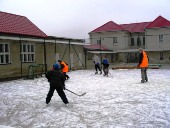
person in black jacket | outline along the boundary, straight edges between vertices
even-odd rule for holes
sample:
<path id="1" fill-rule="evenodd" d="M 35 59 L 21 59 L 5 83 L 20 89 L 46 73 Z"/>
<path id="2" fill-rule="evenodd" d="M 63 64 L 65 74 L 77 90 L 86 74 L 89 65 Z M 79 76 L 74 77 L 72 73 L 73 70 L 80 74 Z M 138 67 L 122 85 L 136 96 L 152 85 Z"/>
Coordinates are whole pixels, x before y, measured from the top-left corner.
<path id="1" fill-rule="evenodd" d="M 65 83 L 64 85 L 65 78 L 63 74 L 63 73 L 60 72 L 60 68 L 58 64 L 54 64 L 53 67 L 54 70 L 51 70 L 45 74 L 45 75 L 48 80 L 49 83 L 50 81 L 50 88 L 48 94 L 47 93 L 46 104 L 48 104 L 50 102 L 54 92 L 55 89 L 62 100 L 67 106 L 68 104 L 69 103 L 67 98 L 63 90 L 65 89 Z"/>

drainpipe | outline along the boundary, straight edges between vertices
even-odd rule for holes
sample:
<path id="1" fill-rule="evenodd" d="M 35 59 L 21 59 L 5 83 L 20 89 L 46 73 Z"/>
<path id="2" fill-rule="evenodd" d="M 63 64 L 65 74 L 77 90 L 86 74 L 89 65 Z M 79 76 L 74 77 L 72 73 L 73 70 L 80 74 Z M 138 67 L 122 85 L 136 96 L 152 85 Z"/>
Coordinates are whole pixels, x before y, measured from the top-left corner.
<path id="1" fill-rule="evenodd" d="M 45 70 L 45 74 L 47 72 L 47 68 L 46 59 L 46 48 L 45 37 L 44 40 L 44 58 Z"/>
<path id="2" fill-rule="evenodd" d="M 22 54 L 21 56 L 22 49 L 21 36 L 20 37 L 20 58 L 21 70 L 20 68 L 21 74 L 21 79 L 22 77 Z"/>

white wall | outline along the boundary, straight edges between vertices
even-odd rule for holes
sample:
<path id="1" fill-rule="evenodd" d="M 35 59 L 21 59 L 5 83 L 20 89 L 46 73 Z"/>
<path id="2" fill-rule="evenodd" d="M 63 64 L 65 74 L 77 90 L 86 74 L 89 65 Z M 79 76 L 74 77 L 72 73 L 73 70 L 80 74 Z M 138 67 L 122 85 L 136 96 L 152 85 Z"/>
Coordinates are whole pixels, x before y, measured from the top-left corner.
<path id="1" fill-rule="evenodd" d="M 149 49 L 165 49 L 169 48 L 170 50 L 170 28 L 159 28 L 155 29 L 147 29 L 146 32 L 146 36 L 147 34 L 146 39 L 146 48 Z M 163 35 L 163 41 L 161 44 L 159 41 L 159 35 Z"/>

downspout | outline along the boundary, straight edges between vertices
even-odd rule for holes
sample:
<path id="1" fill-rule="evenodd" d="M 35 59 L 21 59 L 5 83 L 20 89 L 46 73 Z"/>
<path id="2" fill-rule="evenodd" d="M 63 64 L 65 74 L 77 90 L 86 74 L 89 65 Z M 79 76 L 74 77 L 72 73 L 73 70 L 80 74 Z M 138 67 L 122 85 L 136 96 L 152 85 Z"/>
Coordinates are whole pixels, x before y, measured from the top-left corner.
<path id="1" fill-rule="evenodd" d="M 21 36 L 20 37 L 20 58 L 21 70 L 20 68 L 21 74 L 21 79 L 22 77 L 22 67 L 23 69 L 22 62 L 22 53 L 21 55 L 22 49 Z"/>
<path id="2" fill-rule="evenodd" d="M 47 72 L 47 68 L 46 59 L 46 48 L 45 37 L 44 40 L 44 58 L 45 70 L 45 74 Z"/>

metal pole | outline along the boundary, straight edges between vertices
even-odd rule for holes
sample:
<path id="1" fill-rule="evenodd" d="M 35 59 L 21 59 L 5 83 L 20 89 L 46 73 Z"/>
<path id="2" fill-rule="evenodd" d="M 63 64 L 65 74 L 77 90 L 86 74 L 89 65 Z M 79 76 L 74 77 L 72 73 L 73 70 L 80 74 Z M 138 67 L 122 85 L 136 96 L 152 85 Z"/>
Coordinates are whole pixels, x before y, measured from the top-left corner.
<path id="1" fill-rule="evenodd" d="M 70 43 L 71 41 L 69 39 L 69 57 L 70 69 L 71 71 L 71 64 L 70 51 Z"/>
<path id="2" fill-rule="evenodd" d="M 46 48 L 45 37 L 44 40 L 44 58 L 45 70 L 45 74 L 47 72 L 47 68 L 46 57 Z"/>
<path id="3" fill-rule="evenodd" d="M 86 56 L 87 52 L 85 48 L 84 47 L 85 57 L 85 69 L 87 69 L 87 61 L 86 63 L 87 54 Z"/>
<path id="4" fill-rule="evenodd" d="M 100 60 L 102 64 L 102 60 L 101 49 L 101 36 L 100 39 Z"/>
<path id="5" fill-rule="evenodd" d="M 55 63 L 57 63 L 56 58 L 56 38 L 55 41 Z"/>

